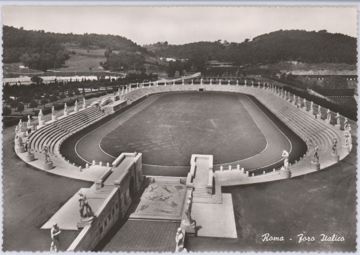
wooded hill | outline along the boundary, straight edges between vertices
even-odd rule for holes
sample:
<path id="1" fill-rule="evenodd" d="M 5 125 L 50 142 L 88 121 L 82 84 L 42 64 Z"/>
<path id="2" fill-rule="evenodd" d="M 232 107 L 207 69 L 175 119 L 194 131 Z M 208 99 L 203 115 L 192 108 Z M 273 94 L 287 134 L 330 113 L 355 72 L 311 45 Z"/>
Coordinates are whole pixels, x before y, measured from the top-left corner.
<path id="1" fill-rule="evenodd" d="M 52 32 L 26 30 L 8 26 L 3 26 L 3 42 L 4 50 L 3 59 L 4 63 L 8 63 L 21 62 L 30 68 L 44 71 L 48 69 L 61 67 L 70 56 L 71 52 L 67 51 L 64 45 L 69 44 L 75 45 L 81 48 L 88 49 L 94 49 L 101 48 L 106 49 L 105 56 L 108 60 L 103 64 L 106 69 L 116 69 L 125 68 L 129 65 L 143 64 L 146 55 L 153 55 L 148 53 L 146 49 L 138 45 L 125 37 L 112 35 L 86 34 L 82 35 L 74 34 L 50 33 Z"/>
<path id="2" fill-rule="evenodd" d="M 69 44 L 86 49 L 104 49 L 105 61 L 101 63 L 104 69 L 113 71 L 144 70 L 144 66 L 149 63 L 158 65 L 160 57 L 170 57 L 178 59 L 188 59 L 186 63 L 181 63 L 181 68 L 187 71 L 203 71 L 208 60 L 214 60 L 230 62 L 239 65 L 264 64 L 292 60 L 309 63 L 339 63 L 356 64 L 356 38 L 340 34 L 329 33 L 325 30 L 308 32 L 301 30 L 278 31 L 258 36 L 251 40 L 247 39 L 241 43 L 221 41 L 209 42 L 198 42 L 181 45 L 170 45 L 166 42 L 147 45 L 143 47 L 124 37 L 116 35 L 83 34 L 85 35 L 55 33 L 20 29 L 8 26 L 3 26 L 3 42 L 4 50 L 3 59 L 4 63 L 16 63 L 20 62 L 33 69 L 44 70 L 60 68 L 72 53 L 64 46 Z"/>
<path id="3" fill-rule="evenodd" d="M 181 45 L 171 45 L 166 42 L 147 45 L 147 49 L 153 51 L 157 56 L 187 59 L 197 58 L 204 60 L 216 60 L 230 62 L 239 65 L 245 64 L 272 63 L 291 60 L 310 63 L 319 63 L 323 62 L 334 63 L 341 63 L 356 64 L 356 38 L 341 34 L 337 34 L 329 33 L 325 30 L 308 32 L 303 30 L 280 30 L 270 33 L 261 35 L 254 38 L 252 40 L 248 39 L 241 43 L 228 42 L 219 40 L 214 42 L 198 42 Z"/>

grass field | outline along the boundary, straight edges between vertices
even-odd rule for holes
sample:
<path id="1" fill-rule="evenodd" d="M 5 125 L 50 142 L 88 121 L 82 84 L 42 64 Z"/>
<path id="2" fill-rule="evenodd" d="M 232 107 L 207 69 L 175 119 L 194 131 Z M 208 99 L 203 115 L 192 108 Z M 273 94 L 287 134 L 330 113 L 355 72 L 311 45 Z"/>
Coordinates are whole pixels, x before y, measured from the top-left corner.
<path id="1" fill-rule="evenodd" d="M 58 68 L 57 67 L 56 71 L 69 72 L 76 72 L 103 71 L 99 63 L 107 61 L 104 55 L 105 49 L 90 49 L 88 50 L 80 48 L 74 48 L 70 47 L 66 49 L 71 53 L 69 59 L 65 61 L 64 67 Z"/>
<path id="2" fill-rule="evenodd" d="M 162 96 L 149 107 L 140 112 L 105 136 L 101 142 L 101 147 L 107 152 L 115 156 L 127 151 L 138 151 L 143 153 L 143 162 L 147 164 L 174 166 L 185 166 L 189 165 L 191 154 L 214 154 L 215 163 L 230 162 L 249 157 L 262 151 L 266 145 L 266 139 L 243 106 L 241 102 L 247 96 L 241 95 L 218 93 L 176 93 Z"/>

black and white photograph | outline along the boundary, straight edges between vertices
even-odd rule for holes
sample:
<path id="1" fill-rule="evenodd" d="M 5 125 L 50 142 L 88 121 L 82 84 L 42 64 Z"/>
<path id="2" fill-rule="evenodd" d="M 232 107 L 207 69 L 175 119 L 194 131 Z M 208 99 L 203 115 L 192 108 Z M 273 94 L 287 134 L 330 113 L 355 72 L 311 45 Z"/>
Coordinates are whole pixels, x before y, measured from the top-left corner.
<path id="1" fill-rule="evenodd" d="M 357 68 L 358 4 L 325 4 L 255 4 L 204 2 L 173 4 L 169 2 L 108 3 L 92 2 L 53 3 L 44 1 L 40 3 L 1 3 L 2 43 L 2 252 L 168 252 L 357 252 L 357 131 L 358 73 Z"/>

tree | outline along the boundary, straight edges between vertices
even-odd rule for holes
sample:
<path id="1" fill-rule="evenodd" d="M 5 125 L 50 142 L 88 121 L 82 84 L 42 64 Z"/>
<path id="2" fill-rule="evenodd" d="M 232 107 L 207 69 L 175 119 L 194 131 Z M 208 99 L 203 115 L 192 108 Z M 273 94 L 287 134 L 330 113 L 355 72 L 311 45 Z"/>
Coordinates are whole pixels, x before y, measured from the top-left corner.
<path id="1" fill-rule="evenodd" d="M 108 48 L 107 48 L 104 53 L 105 57 L 108 58 L 112 52 L 112 50 Z M 101 61 L 100 64 L 102 64 Z"/>
<path id="2" fill-rule="evenodd" d="M 16 108 L 18 105 L 18 103 L 14 100 L 13 99 L 10 103 L 11 108 Z"/>
<path id="3" fill-rule="evenodd" d="M 40 101 L 41 104 L 44 105 L 49 101 L 45 98 L 42 98 Z"/>
<path id="4" fill-rule="evenodd" d="M 12 110 L 11 109 L 10 107 L 4 107 L 3 109 L 3 113 L 1 113 L 5 116 L 11 115 Z"/>
<path id="5" fill-rule="evenodd" d="M 24 105 L 22 103 L 18 103 L 17 106 L 17 111 L 21 113 L 22 112 L 24 111 Z"/>
<path id="6" fill-rule="evenodd" d="M 56 95 L 51 95 L 49 98 L 51 102 L 54 102 L 58 100 L 58 96 Z"/>
<path id="7" fill-rule="evenodd" d="M 43 81 L 44 80 L 40 77 L 35 75 L 36 76 L 31 77 L 31 81 L 37 84 L 38 85 L 42 83 Z"/>
<path id="8" fill-rule="evenodd" d="M 34 108 L 38 106 L 38 103 L 34 100 L 32 100 L 29 104 L 29 108 Z"/>

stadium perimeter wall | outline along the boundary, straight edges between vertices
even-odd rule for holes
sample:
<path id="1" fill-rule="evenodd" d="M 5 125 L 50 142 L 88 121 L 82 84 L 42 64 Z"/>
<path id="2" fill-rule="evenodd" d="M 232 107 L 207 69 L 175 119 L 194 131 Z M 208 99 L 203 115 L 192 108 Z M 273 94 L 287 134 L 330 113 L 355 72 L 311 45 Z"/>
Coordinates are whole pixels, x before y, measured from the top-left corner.
<path id="1" fill-rule="evenodd" d="M 131 84 L 127 86 L 125 91 L 119 92 L 120 100 L 126 100 L 128 105 L 131 105 L 148 96 L 149 95 L 158 93 L 182 91 L 199 91 L 203 90 L 210 91 L 216 91 L 237 93 L 241 93 L 254 96 L 270 110 L 273 114 L 277 116 L 281 115 L 281 109 L 279 113 L 279 106 L 274 104 L 280 104 L 280 106 L 295 107 L 294 104 L 289 102 L 296 102 L 303 99 L 290 94 L 285 94 L 284 98 L 284 91 L 274 86 L 265 83 L 261 86 L 260 81 L 257 87 L 254 83 L 250 86 L 237 84 L 233 85 L 230 80 L 227 85 L 207 84 L 187 84 L 183 83 L 179 85 L 173 83 L 170 85 L 160 85 L 156 83 L 150 84 L 137 84 L 134 89 Z M 292 110 L 293 111 L 306 111 L 308 115 L 307 118 L 313 122 L 318 122 L 335 134 L 333 138 L 337 138 L 339 142 L 340 154 L 339 156 L 340 160 L 347 156 L 351 150 L 351 144 L 344 148 L 344 139 L 340 125 L 336 128 L 326 120 L 321 117 L 320 105 L 317 113 L 302 109 Z M 337 163 L 335 159 L 325 155 L 326 159 L 319 167 L 306 164 L 299 164 L 300 161 L 303 163 L 309 163 L 309 156 L 306 160 L 302 159 L 298 162 L 296 162 L 296 169 L 301 171 L 292 176 L 303 175 L 318 170 L 317 168 L 322 169 Z M 291 122 L 287 124 L 292 125 L 291 129 L 296 133 L 301 132 Z M 306 136 L 299 134 L 302 140 L 306 140 Z M 275 180 L 272 178 L 273 173 L 269 177 L 269 181 Z M 238 184 L 231 183 L 233 185 L 239 185 L 242 183 L 240 180 Z M 220 175 L 231 175 L 225 172 Z M 326 144 L 329 148 L 332 145 Z M 222 184 L 227 185 L 227 181 Z M 287 99 L 290 97 L 289 101 Z"/>
<path id="2" fill-rule="evenodd" d="M 115 223 L 119 217 L 122 217 L 129 207 L 131 203 L 131 198 L 129 193 L 130 185 L 125 174 L 120 182 L 116 183 L 107 199 L 103 205 L 99 210 L 96 219 L 89 225 L 84 227 L 78 236 L 70 246 L 68 250 L 72 251 L 93 249 L 97 243 L 108 231 Z M 151 94 L 178 91 L 195 91 L 204 90 L 230 92 L 249 94 L 259 98 L 260 101 L 266 105 L 266 107 L 270 106 L 269 110 L 274 109 L 266 99 L 267 96 L 272 97 L 270 101 L 274 99 L 283 100 L 280 93 L 272 88 L 259 88 L 243 86 L 225 85 L 212 86 L 194 85 L 174 85 L 172 86 L 153 86 L 146 88 L 138 88 L 127 93 L 123 97 L 127 104 L 131 105 Z M 251 176 L 242 169 L 238 169 L 233 171 L 215 171 L 214 176 L 215 180 L 223 186 L 248 184 L 255 183 L 272 181 L 295 177 L 320 170 L 313 165 L 301 164 L 309 158 L 307 158 L 291 167 L 291 171 L 277 170 L 257 176 Z M 339 138 L 340 148 L 340 154 L 338 159 L 330 157 L 322 165 L 321 170 L 336 163 L 347 156 L 351 150 L 351 147 L 344 147 L 344 142 L 342 138 L 342 127 L 339 126 L 335 128 L 330 124 L 331 120 L 328 122 L 320 117 L 319 118 L 312 113 L 310 114 L 315 116 L 315 121 L 319 122 L 336 133 L 336 137 Z M 119 206 L 118 201 L 125 204 Z M 306 111 L 303 109 L 297 109 L 300 111 Z M 283 104 L 288 104 L 285 100 Z M 115 208 L 118 203 L 118 209 Z"/>

